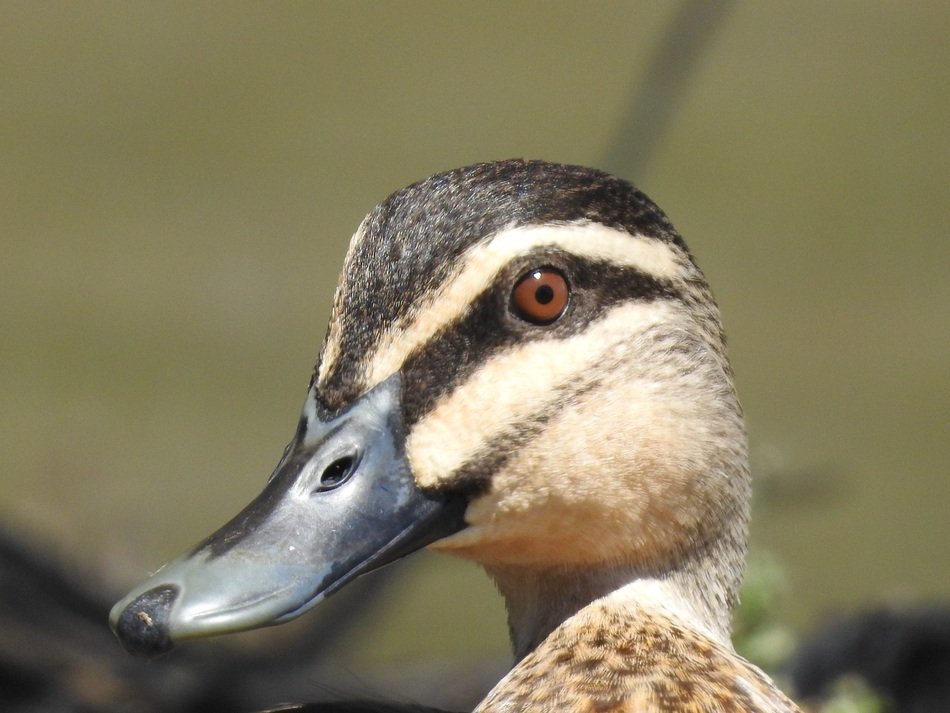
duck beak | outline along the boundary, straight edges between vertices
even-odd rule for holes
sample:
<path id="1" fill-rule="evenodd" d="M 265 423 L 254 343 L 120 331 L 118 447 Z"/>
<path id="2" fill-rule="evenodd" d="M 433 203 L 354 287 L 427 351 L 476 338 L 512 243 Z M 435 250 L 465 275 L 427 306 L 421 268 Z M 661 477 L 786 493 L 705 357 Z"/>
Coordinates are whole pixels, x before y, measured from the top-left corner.
<path id="1" fill-rule="evenodd" d="M 191 551 L 169 563 L 112 607 L 110 625 L 125 648 L 133 654 L 158 655 L 187 639 L 256 628 L 292 620 L 359 575 L 382 566 L 463 528 L 465 503 L 460 497 L 442 497 L 422 491 L 415 483 L 404 450 L 404 433 L 400 404 L 400 382 L 398 373 L 372 390 L 339 415 L 322 422 L 315 416 L 294 440 L 261 494 L 233 519 Z"/>

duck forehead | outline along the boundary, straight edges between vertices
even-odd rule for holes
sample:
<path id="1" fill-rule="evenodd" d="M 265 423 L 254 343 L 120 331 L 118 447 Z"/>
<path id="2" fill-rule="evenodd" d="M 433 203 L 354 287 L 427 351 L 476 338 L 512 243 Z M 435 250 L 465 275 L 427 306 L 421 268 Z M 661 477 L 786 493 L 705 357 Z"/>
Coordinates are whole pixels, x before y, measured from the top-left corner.
<path id="1" fill-rule="evenodd" d="M 641 246 L 639 258 L 650 275 L 664 262 L 669 265 L 689 254 L 665 216 L 649 199 L 626 182 L 595 170 L 535 161 L 506 161 L 473 166 L 436 175 L 393 194 L 368 215 L 352 239 L 335 299 L 331 321 L 315 380 L 321 402 L 332 410 L 340 408 L 398 369 L 412 348 L 437 325 L 451 321 L 452 316 L 464 310 L 475 289 L 482 287 L 511 259 L 546 242 L 556 247 L 571 239 L 571 252 L 587 240 L 589 251 L 612 241 L 606 260 Z M 598 227 L 602 239 L 609 231 L 614 237 L 597 241 L 576 231 L 570 236 L 562 231 L 571 228 Z M 439 299 L 440 310 L 433 311 L 434 298 L 447 290 L 451 299 Z M 428 312 L 428 327 L 418 328 Z"/>

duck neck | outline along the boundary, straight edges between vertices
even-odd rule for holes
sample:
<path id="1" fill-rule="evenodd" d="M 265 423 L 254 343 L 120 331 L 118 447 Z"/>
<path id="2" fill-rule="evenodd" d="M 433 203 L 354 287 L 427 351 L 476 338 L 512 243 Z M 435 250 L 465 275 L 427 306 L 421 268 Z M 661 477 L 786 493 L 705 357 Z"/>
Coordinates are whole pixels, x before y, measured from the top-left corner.
<path id="1" fill-rule="evenodd" d="M 619 612 L 641 613 L 651 611 L 661 612 L 703 635 L 731 649 L 730 634 L 731 610 L 737 601 L 745 552 L 744 542 L 726 544 L 720 542 L 706 548 L 702 555 L 686 559 L 676 568 L 660 573 L 632 565 L 607 567 L 541 568 L 507 565 L 491 565 L 485 567 L 506 602 L 509 630 L 517 662 L 534 649 L 554 630 L 575 614 L 596 600 Z"/>
<path id="2" fill-rule="evenodd" d="M 630 580 L 629 574 L 616 569 L 543 569 L 519 566 L 495 565 L 485 567 L 506 602 L 509 631 L 516 661 L 521 659 L 545 639 L 553 630 L 588 604 L 620 588 Z"/>

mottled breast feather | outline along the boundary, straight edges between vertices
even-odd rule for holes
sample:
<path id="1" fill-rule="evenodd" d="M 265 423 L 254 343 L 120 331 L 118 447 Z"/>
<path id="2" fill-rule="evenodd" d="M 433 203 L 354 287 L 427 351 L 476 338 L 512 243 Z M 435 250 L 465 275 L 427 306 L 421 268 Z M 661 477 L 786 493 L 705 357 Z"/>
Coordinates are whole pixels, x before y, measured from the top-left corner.
<path id="1" fill-rule="evenodd" d="M 772 685 L 760 670 L 730 650 L 703 637 L 662 614 L 645 610 L 619 612 L 604 606 L 592 605 L 554 631 L 548 638 L 517 665 L 476 709 L 475 713 L 549 713 L 559 711 L 610 713 L 795 713 L 800 709 Z"/>

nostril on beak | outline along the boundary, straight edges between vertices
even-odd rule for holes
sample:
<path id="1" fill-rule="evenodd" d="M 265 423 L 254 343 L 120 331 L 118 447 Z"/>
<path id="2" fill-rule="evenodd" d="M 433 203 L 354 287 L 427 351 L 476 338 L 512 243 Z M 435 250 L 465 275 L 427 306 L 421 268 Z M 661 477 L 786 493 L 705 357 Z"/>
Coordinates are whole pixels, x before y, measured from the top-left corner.
<path id="1" fill-rule="evenodd" d="M 156 656 L 170 651 L 175 646 L 169 635 L 169 619 L 172 606 L 179 593 L 178 587 L 171 585 L 164 585 L 152 589 L 142 594 L 126 606 L 112 624 L 114 632 L 125 649 L 131 654 L 146 656 Z"/>
<path id="2" fill-rule="evenodd" d="M 328 465 L 325 469 L 320 478 L 319 485 L 313 492 L 321 492 L 334 489 L 345 482 L 355 470 L 356 462 L 356 457 L 349 455 L 337 459 Z"/>

